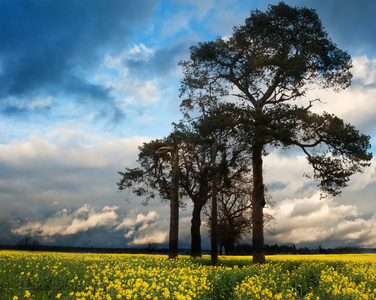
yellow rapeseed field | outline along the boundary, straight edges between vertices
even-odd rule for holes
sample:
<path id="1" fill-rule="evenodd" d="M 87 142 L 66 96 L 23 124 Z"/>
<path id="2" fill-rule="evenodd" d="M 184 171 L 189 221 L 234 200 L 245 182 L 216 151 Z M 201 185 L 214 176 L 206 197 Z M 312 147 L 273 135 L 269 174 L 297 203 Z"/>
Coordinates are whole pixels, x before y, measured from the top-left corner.
<path id="1" fill-rule="evenodd" d="M 268 256 L 266 265 L 252 266 L 252 256 L 219 257 L 220 266 L 215 268 L 210 267 L 210 256 L 204 256 L 198 259 L 182 256 L 176 261 L 169 261 L 165 255 L 92 254 L 35 252 L 9 251 L 0 251 L 0 299 L 75 299 L 79 300 L 90 299 L 252 299 L 376 299 L 376 255 L 288 255 Z"/>

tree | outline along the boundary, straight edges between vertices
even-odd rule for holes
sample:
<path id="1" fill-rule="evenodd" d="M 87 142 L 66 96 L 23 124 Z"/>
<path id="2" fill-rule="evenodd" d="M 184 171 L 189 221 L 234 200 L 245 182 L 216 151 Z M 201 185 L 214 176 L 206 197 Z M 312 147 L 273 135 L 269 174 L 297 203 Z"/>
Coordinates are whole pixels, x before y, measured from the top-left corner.
<path id="1" fill-rule="evenodd" d="M 242 236 L 248 233 L 251 233 L 252 226 L 251 215 L 252 210 L 249 192 L 242 192 L 233 188 L 230 190 L 220 190 L 218 194 L 218 217 L 216 222 L 218 231 L 218 244 L 220 247 L 222 254 L 222 249 L 224 246 L 225 255 L 233 254 L 234 250 L 234 246 L 237 241 L 241 240 Z M 204 211 L 207 218 L 210 232 L 212 235 L 213 221 L 211 210 L 213 206 L 206 206 Z"/>
<path id="2" fill-rule="evenodd" d="M 154 140 L 144 144 L 138 149 L 140 150 L 138 158 L 139 167 L 133 169 L 127 168 L 125 172 L 119 172 L 121 179 L 118 183 L 118 190 L 130 189 L 136 195 L 145 197 L 143 204 L 146 205 L 150 199 L 155 198 L 157 191 L 162 199 L 172 199 L 178 195 L 190 198 L 194 203 L 191 224 L 191 256 L 197 257 L 202 255 L 200 230 L 201 222 L 201 210 L 211 196 L 210 190 L 211 188 L 210 176 L 211 152 L 210 146 L 200 143 L 200 138 L 191 126 L 181 124 L 175 124 L 174 134 L 166 138 Z M 178 221 L 178 206 L 170 202 L 170 242 L 177 239 Z M 179 205 L 183 205 L 181 201 Z"/>
<path id="3" fill-rule="evenodd" d="M 193 203 L 193 207 L 191 223 L 191 257 L 199 257 L 202 255 L 201 242 L 201 235 L 200 231 L 201 225 L 201 212 L 203 207 L 211 196 L 211 184 L 210 180 L 211 160 L 211 150 L 210 145 L 203 143 L 200 136 L 195 128 L 194 124 L 186 124 L 180 123 L 176 125 L 177 129 L 184 138 L 184 154 L 181 160 L 180 185 L 182 189 L 182 195 L 183 195 L 191 199 Z"/>
<path id="4" fill-rule="evenodd" d="M 35 239 L 28 236 L 26 236 L 17 242 L 17 246 L 20 246 L 25 248 L 32 247 L 32 248 L 36 247 L 40 245 L 39 241 Z"/>
<path id="5" fill-rule="evenodd" d="M 146 205 L 149 199 L 155 197 L 154 191 L 157 190 L 162 198 L 170 200 L 170 218 L 169 241 L 169 259 L 176 259 L 178 256 L 178 240 L 179 218 L 179 143 L 175 134 L 171 134 L 167 139 L 152 141 L 148 143 L 144 143 L 142 147 L 139 147 L 140 152 L 138 161 L 141 167 L 132 169 L 126 168 L 126 172 L 118 172 L 122 177 L 118 183 L 118 189 L 121 190 L 131 188 L 134 193 L 139 196 L 146 196 L 144 203 Z"/>
<path id="6" fill-rule="evenodd" d="M 179 221 L 179 145 L 176 136 L 172 133 L 173 141 L 171 146 L 166 146 L 162 147 L 157 150 L 156 155 L 161 154 L 167 157 L 171 164 L 171 176 L 170 199 L 170 217 L 169 240 L 169 259 L 176 259 L 178 256 L 178 243 Z"/>
<path id="7" fill-rule="evenodd" d="M 364 169 L 371 159 L 369 137 L 358 132 L 354 127 L 335 116 L 326 113 L 319 115 L 310 111 L 315 101 L 304 102 L 307 90 L 314 84 L 339 91 L 350 86 L 352 76 L 350 70 L 352 66 L 350 55 L 336 46 L 329 37 L 315 11 L 307 8 L 290 7 L 282 2 L 277 5 L 270 5 L 266 12 L 254 10 L 243 26 L 235 27 L 231 37 L 214 41 L 204 42 L 190 48 L 190 60 L 181 62 L 184 74 L 181 87 L 181 96 L 186 96 L 181 105 L 183 110 L 188 111 L 199 108 L 200 110 L 217 102 L 230 101 L 237 104 L 242 111 L 239 115 L 238 130 L 249 147 L 252 158 L 253 189 L 252 194 L 252 226 L 253 260 L 256 264 L 265 263 L 263 225 L 263 209 L 265 205 L 263 170 L 263 158 L 266 154 L 266 147 L 298 148 L 304 152 L 313 168 L 312 178 L 318 181 L 318 185 L 325 194 L 338 195 L 347 184 L 351 175 Z"/>
<path id="8" fill-rule="evenodd" d="M 245 148 L 237 139 L 237 134 L 231 133 L 234 110 L 233 105 L 226 104 L 213 107 L 203 115 L 197 118 L 188 118 L 178 124 L 174 124 L 173 134 L 166 138 L 145 143 L 140 148 L 138 162 L 140 166 L 134 169 L 126 168 L 126 172 L 118 172 L 122 177 L 118 184 L 119 190 L 131 189 L 136 195 L 146 197 L 143 204 L 147 204 L 150 198 L 154 198 L 157 191 L 163 199 L 172 199 L 171 186 L 175 186 L 175 193 L 179 193 L 180 198 L 188 197 L 193 201 L 193 207 L 191 225 L 191 256 L 197 257 L 202 255 L 201 244 L 201 215 L 202 209 L 209 199 L 212 199 L 212 203 L 216 203 L 216 192 L 217 186 L 229 185 L 244 173 L 249 173 L 249 166 L 245 161 Z M 173 174 L 173 164 L 175 160 L 178 172 L 178 190 L 176 184 L 172 184 Z M 216 247 L 213 246 L 213 265 L 217 255 L 215 251 Z M 169 153 L 174 153 L 178 156 L 173 160 Z M 171 207 L 170 212 L 178 210 Z M 171 227 L 176 229 L 178 225 Z M 217 245 L 216 240 L 212 243 Z M 178 212 L 172 215 L 177 216 Z M 173 221 L 173 216 L 169 219 Z M 167 151 L 169 155 L 165 156 Z M 225 175 L 231 173 L 231 176 Z M 211 238 L 215 240 L 215 236 Z"/>
<path id="9" fill-rule="evenodd" d="M 218 244 L 221 250 L 220 249 L 221 254 L 224 246 L 225 255 L 230 255 L 234 253 L 236 243 L 252 232 L 252 208 L 251 193 L 248 191 L 252 189 L 252 179 L 246 176 L 240 180 L 236 182 L 229 188 L 220 189 L 218 196 L 218 217 L 217 221 L 218 235 Z M 205 206 L 204 211 L 208 221 L 209 229 L 210 231 L 213 218 L 211 216 L 211 206 Z M 274 219 L 270 214 L 264 214 L 264 227 L 265 229 L 269 227 Z M 268 201 L 266 202 L 269 204 L 272 202 Z"/>
<path id="10" fill-rule="evenodd" d="M 188 130 L 183 128 L 189 127 L 189 131 L 193 133 L 194 139 L 192 157 L 189 161 L 197 163 L 196 176 L 198 175 L 200 187 L 204 187 L 205 194 L 198 193 L 196 197 L 190 198 L 200 203 L 199 210 L 196 210 L 198 220 L 200 220 L 201 209 L 206 203 L 209 198 L 211 198 L 211 220 L 217 220 L 217 200 L 218 191 L 228 189 L 239 181 L 246 177 L 250 173 L 249 162 L 249 156 L 246 151 L 247 149 L 240 139 L 234 127 L 234 122 L 238 117 L 237 109 L 232 103 L 217 103 L 201 110 L 199 115 L 192 117 L 187 113 L 184 119 L 189 126 L 184 123 L 180 123 L 183 132 Z M 217 222 L 211 222 L 211 257 L 212 265 L 216 267 L 218 254 Z M 200 234 L 199 229 L 197 234 Z"/>

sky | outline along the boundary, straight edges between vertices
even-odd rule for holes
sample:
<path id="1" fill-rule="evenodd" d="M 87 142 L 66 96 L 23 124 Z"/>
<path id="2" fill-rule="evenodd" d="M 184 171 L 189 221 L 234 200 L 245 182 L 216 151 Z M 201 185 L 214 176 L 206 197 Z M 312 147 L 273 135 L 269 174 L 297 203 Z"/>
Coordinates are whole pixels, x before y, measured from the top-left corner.
<path id="1" fill-rule="evenodd" d="M 127 167 L 135 167 L 139 146 L 150 140 L 167 136 L 172 128 L 171 123 L 181 120 L 179 91 L 182 71 L 177 62 L 189 59 L 189 47 L 200 42 L 231 35 L 233 27 L 242 25 L 253 9 L 265 10 L 269 4 L 278 4 L 273 0 L 128 0 L 65 0 L 61 1 L 39 0 L 0 0 L 0 244 L 14 244 L 27 235 L 46 245 L 101 247 L 144 247 L 149 241 L 161 248 L 168 246 L 169 204 L 156 199 L 145 206 L 141 205 L 142 200 L 129 193 L 117 191 L 118 172 Z M 274 205 L 266 209 L 276 220 L 264 237 L 267 244 L 294 244 L 298 247 L 336 247 L 343 246 L 376 247 L 376 158 L 363 174 L 355 174 L 340 197 L 320 199 L 316 183 L 302 176 L 311 169 L 302 153 L 276 149 L 265 158 L 265 179 Z M 315 102 L 314 111 L 334 113 L 364 133 L 371 136 L 372 150 L 375 155 L 376 132 L 376 2 L 367 0 L 286 0 L 290 6 L 305 6 L 315 9 L 332 39 L 340 48 L 349 51 L 353 60 L 353 81 L 350 88 L 340 93 L 312 88 L 306 99 L 320 98 L 321 102 Z M 187 209 L 180 211 L 179 248 L 189 248 L 192 205 L 187 199 Z M 210 249 L 207 229 L 202 226 L 202 248 Z"/>

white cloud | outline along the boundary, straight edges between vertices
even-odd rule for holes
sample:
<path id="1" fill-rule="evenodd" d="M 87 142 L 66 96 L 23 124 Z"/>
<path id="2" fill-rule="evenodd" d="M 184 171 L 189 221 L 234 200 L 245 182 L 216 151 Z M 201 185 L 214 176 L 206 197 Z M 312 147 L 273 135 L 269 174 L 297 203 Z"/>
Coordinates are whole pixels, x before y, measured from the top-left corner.
<path id="1" fill-rule="evenodd" d="M 146 105 L 155 104 L 162 100 L 162 97 L 166 90 L 163 90 L 160 86 L 159 79 L 147 80 L 141 80 L 133 79 L 128 81 L 124 81 L 120 87 L 125 93 L 131 92 L 131 97 L 125 98 L 125 103 L 131 103 L 136 101 L 142 105 Z"/>
<path id="2" fill-rule="evenodd" d="M 124 230 L 124 237 L 133 239 L 127 245 L 144 245 L 148 243 L 166 243 L 168 235 L 168 230 L 157 229 L 161 222 L 159 220 L 159 214 L 155 211 L 150 211 L 146 214 L 138 213 L 138 209 L 132 209 L 128 214 L 123 220 L 114 230 Z"/>
<path id="3" fill-rule="evenodd" d="M 334 242 L 340 241 L 343 245 L 351 243 L 373 247 L 375 246 L 375 236 L 376 214 L 371 218 L 365 218 L 361 216 L 359 211 L 355 205 L 340 205 L 332 199 L 327 198 L 320 200 L 319 193 L 317 193 L 312 196 L 301 199 L 287 199 L 282 201 L 275 205 L 276 206 L 265 210 L 276 218 L 276 223 L 271 234 L 267 233 L 267 240 L 272 243 L 292 243 L 296 244 L 321 243 L 327 246 Z"/>
<path id="4" fill-rule="evenodd" d="M 164 243 L 167 241 L 168 233 L 164 231 L 155 231 L 150 234 L 148 234 L 142 237 L 138 237 L 133 240 L 133 241 L 128 244 L 131 245 L 136 245 L 134 246 L 141 245 L 145 245 L 149 243 L 155 243 L 159 244 Z"/>
<path id="5" fill-rule="evenodd" d="M 155 211 L 151 211 L 149 212 L 145 215 L 141 213 L 137 213 L 139 209 L 133 209 L 127 214 L 131 216 L 129 217 L 124 218 L 122 222 L 117 226 L 115 230 L 125 229 L 134 228 L 136 225 L 143 224 L 150 222 L 154 222 L 159 216 L 157 212 Z M 138 214 L 135 216 L 133 215 Z"/>
<path id="6" fill-rule="evenodd" d="M 365 189 L 368 185 L 371 185 L 376 183 L 376 157 L 373 157 L 375 158 L 371 161 L 371 165 L 365 169 L 363 173 L 357 173 L 352 176 L 350 180 L 349 184 L 350 185 L 346 188 L 353 191 L 361 191 Z"/>
<path id="7" fill-rule="evenodd" d="M 135 104 L 145 106 L 157 103 L 162 100 L 163 96 L 167 90 L 162 87 L 162 82 L 160 78 L 154 77 L 151 79 L 145 79 L 151 74 L 147 74 L 147 65 L 153 61 L 156 51 L 155 49 L 147 47 L 142 43 L 133 45 L 129 50 L 115 56 L 107 55 L 103 62 L 102 68 L 109 70 L 112 72 L 100 73 L 96 76 L 96 80 L 100 82 L 105 82 L 107 87 L 113 89 L 112 93 L 119 99 L 121 99 L 119 105 L 125 108 L 130 104 Z M 126 62 L 131 62 L 129 63 L 135 67 L 129 69 Z M 137 75 L 142 75 L 142 78 L 138 78 Z M 144 68 L 144 73 L 141 72 Z"/>
<path id="8" fill-rule="evenodd" d="M 292 196 L 290 195 L 308 196 L 317 190 L 315 183 L 302 176 L 306 173 L 311 173 L 312 170 L 305 156 L 297 156 L 297 154 L 293 155 L 288 155 L 288 152 L 280 151 L 274 151 L 264 158 L 264 164 L 265 174 L 264 179 L 267 186 L 276 187 L 275 189 L 271 189 L 270 193 L 274 201 L 279 201 Z"/>
<path id="9" fill-rule="evenodd" d="M 28 101 L 25 99 L 20 98 L 8 97 L 3 101 L 7 102 L 16 108 L 20 110 L 34 111 L 38 111 L 46 109 L 49 110 L 52 106 L 52 98 L 50 97 L 37 97 L 32 100 L 31 99 L 27 99 Z"/>
<path id="10" fill-rule="evenodd" d="M 116 210 L 120 207 L 116 206 L 105 206 L 101 211 L 97 211 L 92 207 L 86 204 L 84 206 L 72 212 L 65 209 L 59 211 L 53 216 L 42 221 L 29 222 L 17 228 L 12 230 L 13 233 L 19 235 L 27 235 L 45 237 L 50 237 L 58 235 L 62 236 L 75 234 L 87 231 L 93 228 L 102 227 L 109 227 L 114 226 L 117 222 L 118 215 L 117 215 Z"/>
<path id="11" fill-rule="evenodd" d="M 136 156 L 138 146 L 148 139 L 144 137 L 136 137 L 132 139 L 121 139 L 108 141 L 104 139 L 93 145 L 79 142 L 80 140 L 84 141 L 89 139 L 83 130 L 70 130 L 59 129 L 47 135 L 54 138 L 56 142 L 53 142 L 48 138 L 33 135 L 29 136 L 28 141 L 21 142 L 15 141 L 10 144 L 0 145 L 0 162 L 5 162 L 13 167 L 19 167 L 28 169 L 39 170 L 48 164 L 54 164 L 56 168 L 82 167 L 93 168 L 101 168 L 114 163 L 118 164 L 126 162 L 131 164 Z M 127 159 L 128 157 L 133 159 Z"/>
<path id="12" fill-rule="evenodd" d="M 344 119 L 345 123 L 350 123 L 355 126 L 361 131 L 371 135 L 376 128 L 376 101 L 374 101 L 374 96 L 376 92 L 376 59 L 371 60 L 364 56 L 353 58 L 354 69 L 352 71 L 354 76 L 352 86 L 346 90 L 336 93 L 330 90 L 324 90 L 314 89 L 308 92 L 306 98 L 310 100 L 318 98 L 322 100 L 322 104 L 315 102 L 313 109 L 316 112 L 326 111 L 334 114 Z"/>
<path id="13" fill-rule="evenodd" d="M 354 57 L 353 62 L 355 68 L 353 69 L 354 80 L 358 81 L 366 88 L 369 86 L 374 86 L 375 88 L 376 82 L 376 59 L 370 59 L 365 55 L 362 56 Z"/>

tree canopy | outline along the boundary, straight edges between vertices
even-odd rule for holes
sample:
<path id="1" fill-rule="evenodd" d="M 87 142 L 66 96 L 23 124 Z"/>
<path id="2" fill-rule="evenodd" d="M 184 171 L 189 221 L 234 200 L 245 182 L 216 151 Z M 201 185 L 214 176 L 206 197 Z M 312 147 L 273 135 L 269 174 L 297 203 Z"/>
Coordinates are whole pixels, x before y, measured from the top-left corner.
<path id="1" fill-rule="evenodd" d="M 316 180 L 322 191 L 327 194 L 337 195 L 355 172 L 361 172 L 369 163 L 373 155 L 368 152 L 370 137 L 360 133 L 354 127 L 335 116 L 327 113 L 320 115 L 311 111 L 315 99 L 304 98 L 308 89 L 314 85 L 339 91 L 350 86 L 352 76 L 350 71 L 352 64 L 350 55 L 336 46 L 329 37 L 315 11 L 307 8 L 291 7 L 282 2 L 277 5 L 270 5 L 265 13 L 255 9 L 243 26 L 235 27 L 232 36 L 224 39 L 219 38 L 214 41 L 202 42 L 190 48 L 190 59 L 180 63 L 184 73 L 181 87 L 182 109 L 187 115 L 196 110 L 205 112 L 220 102 L 235 103 L 239 111 L 235 128 L 249 148 L 252 159 L 253 188 L 252 193 L 252 208 L 254 263 L 261 263 L 265 261 L 263 246 L 263 208 L 265 204 L 263 170 L 263 157 L 266 153 L 266 147 L 300 148 L 313 168 L 312 178 Z"/>
<path id="2" fill-rule="evenodd" d="M 312 167 L 312 174 L 304 174 L 317 182 L 323 196 L 340 194 L 352 175 L 368 166 L 371 159 L 369 136 L 362 134 L 353 126 L 336 116 L 325 112 L 321 114 L 313 112 L 312 108 L 318 99 L 307 99 L 307 91 L 314 86 L 339 92 L 350 86 L 352 77 L 351 71 L 352 63 L 350 55 L 337 47 L 325 30 L 315 10 L 306 8 L 291 7 L 282 2 L 277 5 L 270 5 L 265 12 L 253 10 L 242 26 L 235 27 L 232 36 L 196 44 L 190 48 L 190 60 L 180 62 L 184 76 L 181 82 L 181 108 L 185 119 L 174 126 L 173 132 L 166 138 L 145 143 L 140 149 L 138 161 L 141 167 L 119 172 L 122 177 L 118 184 L 120 190 L 129 188 L 138 195 L 146 197 L 146 202 L 158 192 L 161 197 L 171 201 L 170 242 L 172 231 L 177 228 L 179 196 L 189 197 L 194 203 L 191 232 L 193 256 L 201 255 L 200 214 L 208 199 L 212 199 L 212 263 L 215 264 L 216 246 L 217 204 L 219 197 L 228 197 L 227 204 L 234 195 L 230 192 L 246 179 L 252 178 L 252 186 L 247 185 L 248 191 L 242 191 L 241 199 L 250 199 L 251 203 L 245 203 L 244 208 L 251 208 L 251 221 L 254 263 L 265 263 L 264 242 L 264 221 L 265 191 L 263 158 L 271 148 L 296 148 L 306 155 L 307 161 Z M 178 239 L 175 231 L 174 239 Z"/>

